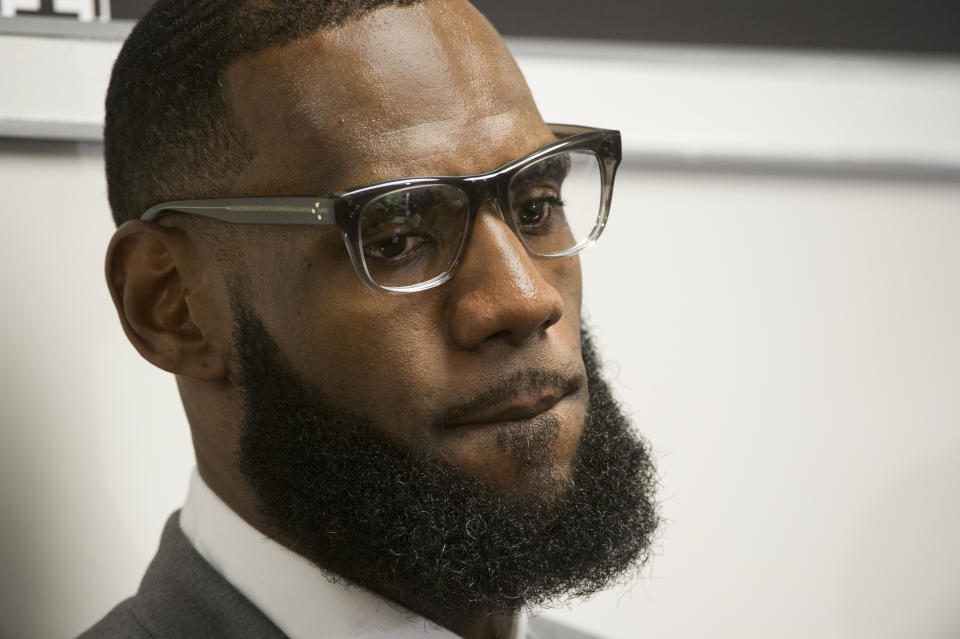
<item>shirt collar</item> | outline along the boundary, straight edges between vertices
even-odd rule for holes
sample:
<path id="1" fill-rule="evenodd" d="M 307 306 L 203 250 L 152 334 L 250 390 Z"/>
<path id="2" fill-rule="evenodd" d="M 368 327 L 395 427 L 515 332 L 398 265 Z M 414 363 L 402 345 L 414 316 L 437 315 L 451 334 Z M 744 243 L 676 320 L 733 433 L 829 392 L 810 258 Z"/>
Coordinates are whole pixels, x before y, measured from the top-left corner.
<path id="1" fill-rule="evenodd" d="M 331 577 L 308 560 L 265 536 L 238 515 L 212 491 L 194 468 L 191 477 L 186 501 L 180 513 L 180 527 L 197 551 L 222 576 L 256 606 L 291 639 L 307 639 L 320 636 L 330 639 L 456 639 L 457 635 L 394 603 L 359 586 L 331 583 Z M 519 614 L 511 639 L 522 639 L 526 634 L 527 619 Z"/>

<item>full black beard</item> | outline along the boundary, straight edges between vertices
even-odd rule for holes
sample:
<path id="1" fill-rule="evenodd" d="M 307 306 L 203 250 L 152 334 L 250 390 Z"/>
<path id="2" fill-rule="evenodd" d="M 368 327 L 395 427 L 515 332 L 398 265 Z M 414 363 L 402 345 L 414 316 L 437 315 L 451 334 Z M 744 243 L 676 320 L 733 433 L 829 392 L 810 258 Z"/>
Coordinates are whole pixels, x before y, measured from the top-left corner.
<path id="1" fill-rule="evenodd" d="M 559 495 L 541 501 L 515 498 L 435 458 L 396 443 L 370 421 L 335 406 L 320 388 L 310 384 L 293 370 L 255 313 L 234 299 L 237 322 L 235 345 L 240 367 L 238 383 L 245 394 L 245 412 L 239 458 L 240 469 L 255 491 L 264 521 L 283 533 L 287 544 L 336 578 L 359 584 L 440 624 L 517 612 L 590 595 L 633 576 L 646 563 L 658 518 L 654 496 L 655 472 L 646 443 L 634 433 L 600 373 L 597 357 L 586 331 L 581 336 L 589 390 L 589 407 L 569 486 Z"/>

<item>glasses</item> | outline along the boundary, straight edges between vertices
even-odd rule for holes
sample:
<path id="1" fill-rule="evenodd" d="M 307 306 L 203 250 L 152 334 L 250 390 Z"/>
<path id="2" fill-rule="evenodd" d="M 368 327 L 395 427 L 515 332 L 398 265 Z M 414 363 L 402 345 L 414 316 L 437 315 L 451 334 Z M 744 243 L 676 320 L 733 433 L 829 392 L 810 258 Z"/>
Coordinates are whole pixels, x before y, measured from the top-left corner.
<path id="1" fill-rule="evenodd" d="M 492 200 L 501 219 L 513 230 L 529 254 L 538 258 L 555 259 L 573 256 L 596 241 L 606 225 L 616 170 L 621 160 L 620 132 L 578 126 L 550 124 L 557 141 L 490 172 L 473 176 L 404 178 L 360 187 L 329 197 L 265 197 L 172 201 L 153 206 L 140 217 L 149 222 L 169 213 L 183 213 L 238 224 L 336 225 L 342 233 L 350 259 L 363 283 L 375 291 L 394 294 L 422 291 L 441 285 L 453 276 L 462 258 L 481 207 Z"/>

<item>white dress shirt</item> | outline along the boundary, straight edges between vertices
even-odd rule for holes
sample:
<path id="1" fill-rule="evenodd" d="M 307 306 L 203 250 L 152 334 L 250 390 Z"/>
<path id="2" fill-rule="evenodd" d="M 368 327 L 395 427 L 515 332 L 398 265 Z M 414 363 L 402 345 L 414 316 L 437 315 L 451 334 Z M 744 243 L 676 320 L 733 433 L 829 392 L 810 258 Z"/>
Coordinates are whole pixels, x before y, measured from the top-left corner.
<path id="1" fill-rule="evenodd" d="M 195 468 L 191 476 L 187 498 L 180 515 L 180 527 L 197 551 L 213 568 L 265 614 L 279 628 L 292 639 L 456 639 L 457 635 L 394 603 L 359 586 L 331 582 L 326 573 L 305 558 L 268 538 L 241 518 L 208 487 Z M 525 616 L 519 615 L 514 625 L 512 639 L 523 639 L 526 635 L 527 621 Z"/>

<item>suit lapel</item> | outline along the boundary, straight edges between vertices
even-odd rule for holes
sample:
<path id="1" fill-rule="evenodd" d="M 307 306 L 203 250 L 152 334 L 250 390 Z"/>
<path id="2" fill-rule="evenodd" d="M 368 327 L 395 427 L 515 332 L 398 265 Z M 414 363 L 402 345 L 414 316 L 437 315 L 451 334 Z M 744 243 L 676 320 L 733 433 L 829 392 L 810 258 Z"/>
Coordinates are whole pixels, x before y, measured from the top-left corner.
<path id="1" fill-rule="evenodd" d="M 285 639 L 285 635 L 257 608 L 221 576 L 196 551 L 181 531 L 179 525 L 179 510 L 167 520 L 157 553 L 147 570 L 133 604 L 133 613 L 141 625 L 157 639 L 188 637 L 230 637 L 234 639 Z"/>

